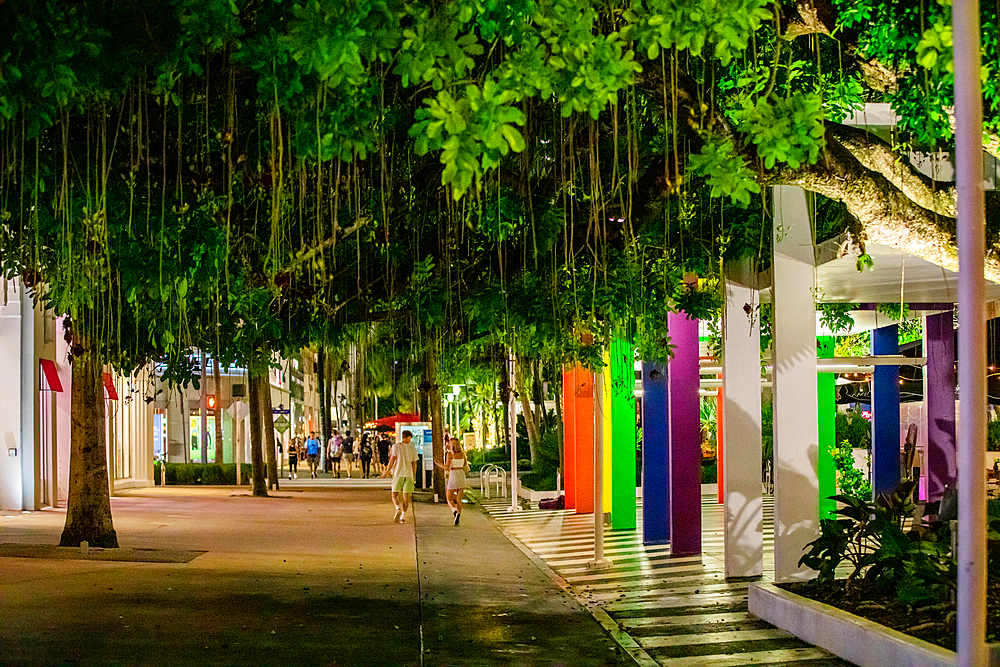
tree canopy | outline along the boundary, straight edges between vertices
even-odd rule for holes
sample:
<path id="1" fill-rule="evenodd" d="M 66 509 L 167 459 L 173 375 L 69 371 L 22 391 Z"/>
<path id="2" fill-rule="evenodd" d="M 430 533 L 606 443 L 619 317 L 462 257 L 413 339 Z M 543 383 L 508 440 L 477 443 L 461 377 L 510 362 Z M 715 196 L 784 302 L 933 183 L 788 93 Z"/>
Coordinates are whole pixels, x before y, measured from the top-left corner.
<path id="1" fill-rule="evenodd" d="M 205 348 L 224 360 L 264 363 L 271 351 L 345 340 L 350 326 L 381 326 L 385 345 L 415 359 L 430 331 L 469 360 L 501 343 L 550 360 L 597 359 L 596 345 L 615 332 L 632 334 L 644 358 L 660 358 L 669 352 L 665 313 L 675 309 L 710 318 L 717 310 L 722 262 L 746 256 L 768 265 L 771 233 L 766 186 L 792 183 L 820 195 L 819 239 L 848 232 L 856 243 L 885 242 L 954 268 L 954 187 L 918 174 L 906 155 L 950 149 L 953 82 L 948 2 L 701 0 L 322 0 L 287 2 L 220 0 L 5 1 L 0 5 L 0 264 L 8 276 L 19 274 L 54 308 L 71 315 L 106 360 L 127 371 L 156 358 L 183 380 L 190 346 Z M 985 149 L 1000 150 L 998 11 L 983 3 Z M 888 102 L 899 117 L 890 142 L 842 121 L 867 102 Z M 987 271 L 1000 279 L 994 252 Z"/>

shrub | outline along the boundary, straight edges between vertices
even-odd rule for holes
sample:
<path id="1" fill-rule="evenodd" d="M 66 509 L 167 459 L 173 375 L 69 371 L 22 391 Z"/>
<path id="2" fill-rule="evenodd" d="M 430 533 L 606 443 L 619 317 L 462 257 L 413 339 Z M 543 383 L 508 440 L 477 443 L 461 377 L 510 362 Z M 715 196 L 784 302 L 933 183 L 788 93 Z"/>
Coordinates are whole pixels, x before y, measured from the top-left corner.
<path id="1" fill-rule="evenodd" d="M 703 465 L 701 468 L 701 484 L 710 484 L 717 483 L 718 479 L 717 474 L 717 463 L 713 463 L 709 465 Z"/>
<path id="2" fill-rule="evenodd" d="M 855 497 L 872 498 L 872 489 L 871 482 L 865 478 L 864 474 L 856 468 L 852 444 L 846 439 L 833 447 L 831 451 L 836 467 L 837 485 L 839 492 L 843 495 Z"/>
<path id="3" fill-rule="evenodd" d="M 236 469 L 235 464 L 168 463 L 167 463 L 166 464 L 166 481 L 168 485 L 234 485 L 236 481 L 235 477 Z M 159 486 L 161 477 L 160 468 L 162 462 L 155 462 L 154 467 L 154 483 Z M 244 482 L 250 477 L 252 470 L 252 465 L 248 463 L 242 463 L 243 477 Z"/>

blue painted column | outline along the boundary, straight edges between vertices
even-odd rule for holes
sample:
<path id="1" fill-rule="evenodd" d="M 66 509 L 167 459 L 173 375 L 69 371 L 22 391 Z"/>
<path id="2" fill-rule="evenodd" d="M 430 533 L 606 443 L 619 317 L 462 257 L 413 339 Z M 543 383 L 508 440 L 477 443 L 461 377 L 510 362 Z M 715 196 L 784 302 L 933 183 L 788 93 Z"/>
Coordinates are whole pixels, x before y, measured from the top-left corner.
<path id="1" fill-rule="evenodd" d="M 700 383 L 698 321 L 687 317 L 685 313 L 671 313 L 668 317 L 668 328 L 672 343 L 676 346 L 668 373 L 670 413 L 669 419 L 670 429 L 670 535 L 671 553 L 675 555 L 701 553 L 701 455 L 699 389 Z"/>
<path id="2" fill-rule="evenodd" d="M 872 481 L 874 495 L 890 493 L 900 483 L 900 413 L 899 370 L 898 366 L 875 365 L 873 374 L 872 387 Z M 873 355 L 899 355 L 898 336 L 898 325 L 892 325 L 873 329 L 871 335 L 871 347 Z"/>
<path id="3" fill-rule="evenodd" d="M 669 402 L 667 365 L 643 361 L 642 370 L 642 384 L 643 392 L 642 409 L 643 449 L 642 453 L 643 525 L 643 543 L 648 545 L 668 543 L 670 537 L 669 509 L 670 505 L 669 488 Z"/>
<path id="4" fill-rule="evenodd" d="M 940 499 L 946 486 L 956 488 L 958 475 L 957 466 L 955 391 L 956 384 L 955 369 L 955 345 L 952 309 L 944 313 L 928 316 L 925 321 L 925 354 L 927 361 L 925 369 L 925 407 L 927 419 L 927 455 L 925 464 L 927 471 L 927 501 L 932 502 Z"/>

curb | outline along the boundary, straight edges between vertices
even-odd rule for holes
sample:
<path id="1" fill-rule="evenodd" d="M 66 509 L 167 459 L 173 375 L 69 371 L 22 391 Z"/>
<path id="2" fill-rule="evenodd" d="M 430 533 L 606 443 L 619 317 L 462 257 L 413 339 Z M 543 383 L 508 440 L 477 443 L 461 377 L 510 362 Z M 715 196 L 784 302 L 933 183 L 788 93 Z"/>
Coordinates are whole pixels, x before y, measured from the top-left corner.
<path id="1" fill-rule="evenodd" d="M 495 527 L 561 589 L 574 598 L 583 608 L 587 609 L 604 629 L 635 663 L 641 667 L 659 667 L 659 663 L 648 655 L 643 648 L 614 621 L 603 608 L 581 598 L 575 593 L 566 581 L 553 570 L 529 548 L 500 524 L 482 505 L 478 496 L 471 496 L 478 508 Z"/>

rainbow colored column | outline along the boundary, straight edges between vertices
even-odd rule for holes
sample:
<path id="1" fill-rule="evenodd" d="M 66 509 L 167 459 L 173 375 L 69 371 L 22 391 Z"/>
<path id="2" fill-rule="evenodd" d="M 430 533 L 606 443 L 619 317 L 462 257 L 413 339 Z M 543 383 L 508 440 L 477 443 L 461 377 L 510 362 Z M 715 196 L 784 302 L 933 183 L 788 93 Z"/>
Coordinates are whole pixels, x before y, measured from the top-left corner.
<path id="1" fill-rule="evenodd" d="M 837 502 L 829 498 L 836 494 L 836 465 L 831 451 L 836 446 L 835 428 L 836 406 L 836 373 L 818 372 L 817 377 L 818 436 L 819 518 L 833 519 Z M 835 354 L 835 338 L 831 336 L 818 337 L 817 358 L 833 358 Z"/>
<path id="2" fill-rule="evenodd" d="M 578 364 L 564 373 L 564 435 L 566 479 L 566 509 L 576 509 L 577 513 L 592 513 L 594 506 L 594 412 L 593 373 Z"/>
<path id="3" fill-rule="evenodd" d="M 925 351 L 927 360 L 925 371 L 927 429 L 927 500 L 933 502 L 941 499 L 945 487 L 956 488 L 958 475 L 957 464 L 955 390 L 956 383 L 954 317 L 953 309 L 943 313 L 927 316 L 925 324 Z"/>
<path id="4" fill-rule="evenodd" d="M 613 530 L 633 530 L 637 527 L 635 418 L 634 375 L 635 358 L 633 346 L 630 340 L 620 337 L 613 337 L 609 349 L 611 384 L 611 458 L 612 486 L 611 491 L 612 507 L 611 511 L 612 517 L 611 526 Z"/>
<path id="5" fill-rule="evenodd" d="M 642 412 L 643 444 L 642 471 L 643 507 L 643 543 L 648 545 L 668 543 L 670 538 L 669 453 L 669 398 L 667 372 L 668 365 L 648 362 L 642 364 L 642 385 L 643 389 Z"/>
<path id="6" fill-rule="evenodd" d="M 873 372 L 872 389 L 872 485 L 875 496 L 891 493 L 900 482 L 900 413 L 899 366 L 876 365 Z M 873 329 L 871 333 L 871 347 L 873 355 L 899 355 L 898 334 L 898 324 Z"/>
<path id="7" fill-rule="evenodd" d="M 671 313 L 668 317 L 668 329 L 672 344 L 676 345 L 668 374 L 670 413 L 670 541 L 672 554 L 693 554 L 701 552 L 701 453 L 699 387 L 700 383 L 699 358 L 698 322 L 682 313 Z"/>
<path id="8" fill-rule="evenodd" d="M 576 509 L 577 469 L 577 455 L 578 445 L 576 431 L 576 403 L 575 398 L 576 366 L 563 372 L 563 390 L 562 394 L 563 406 L 563 473 L 564 505 L 565 509 Z"/>

